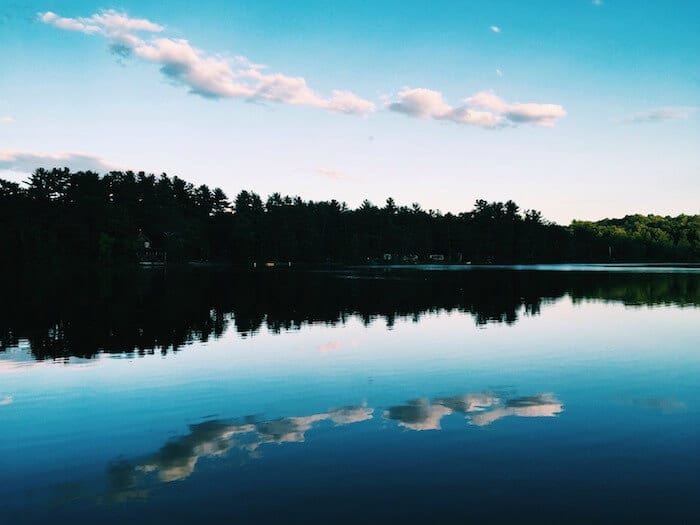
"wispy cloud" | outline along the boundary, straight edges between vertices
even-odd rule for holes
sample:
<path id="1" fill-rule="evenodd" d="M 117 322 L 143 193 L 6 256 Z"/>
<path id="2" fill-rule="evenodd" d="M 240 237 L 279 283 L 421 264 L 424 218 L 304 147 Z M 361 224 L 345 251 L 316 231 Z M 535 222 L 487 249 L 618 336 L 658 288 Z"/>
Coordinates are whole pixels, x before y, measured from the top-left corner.
<path id="1" fill-rule="evenodd" d="M 495 71 L 497 76 L 501 77 L 503 76 L 503 72 L 501 70 L 497 68 Z"/>
<path id="2" fill-rule="evenodd" d="M 698 107 L 688 106 L 669 106 L 665 107 L 654 108 L 630 115 L 621 119 L 621 123 L 652 123 L 677 120 L 687 120 L 691 115 L 697 111 Z"/>
<path id="3" fill-rule="evenodd" d="M 107 39 L 112 52 L 123 57 L 133 57 L 159 66 L 162 74 L 175 83 L 188 87 L 191 93 L 210 99 L 239 98 L 255 101 L 265 101 L 316 107 L 335 112 L 362 116 L 375 111 L 375 104 L 346 90 L 332 90 L 330 96 L 324 96 L 311 89 L 304 78 L 268 72 L 264 66 L 253 63 L 242 57 L 232 59 L 216 54 L 209 54 L 191 45 L 188 40 L 157 36 L 164 31 L 165 27 L 149 20 L 132 18 L 113 10 L 107 10 L 88 17 L 64 18 L 52 12 L 38 13 L 39 21 L 64 30 L 77 31 L 90 35 L 101 35 Z"/>
<path id="4" fill-rule="evenodd" d="M 603 0 L 592 0 L 592 4 L 596 6 L 600 6 L 603 5 Z"/>
<path id="5" fill-rule="evenodd" d="M 490 30 L 495 33 L 499 33 L 501 32 L 501 28 L 497 26 L 493 25 L 491 27 L 490 25 Z"/>
<path id="6" fill-rule="evenodd" d="M 0 398 L 0 406 L 6 406 L 11 404 L 15 401 L 14 400 L 13 396 L 9 395 L 2 398 Z"/>
<path id="7" fill-rule="evenodd" d="M 334 180 L 346 180 L 352 177 L 341 171 L 331 168 L 326 167 L 322 167 L 317 170 L 318 174 L 326 178 Z"/>
<path id="8" fill-rule="evenodd" d="M 48 168 L 59 167 L 67 167 L 77 171 L 87 171 L 106 172 L 111 170 L 118 169 L 118 167 L 96 156 L 84 153 L 74 152 L 64 152 L 55 154 L 51 154 L 23 151 L 0 151 L 0 170 L 10 170 L 20 172 L 29 173 L 40 167 Z"/>
<path id="9" fill-rule="evenodd" d="M 457 106 L 452 106 L 446 102 L 441 92 L 423 88 L 404 88 L 398 95 L 398 100 L 386 105 L 389 110 L 420 118 L 430 118 L 450 121 L 460 124 L 467 124 L 487 128 L 494 128 L 506 125 L 515 125 L 523 123 L 549 127 L 553 126 L 557 120 L 565 116 L 566 112 L 561 105 L 553 104 L 525 103 L 508 103 L 491 92 L 480 92 L 464 100 L 464 104 Z"/>
<path id="10" fill-rule="evenodd" d="M 4 117 L 0 117 L 0 123 L 14 123 L 15 121 L 15 119 L 13 117 L 9 116 L 2 116 Z"/>

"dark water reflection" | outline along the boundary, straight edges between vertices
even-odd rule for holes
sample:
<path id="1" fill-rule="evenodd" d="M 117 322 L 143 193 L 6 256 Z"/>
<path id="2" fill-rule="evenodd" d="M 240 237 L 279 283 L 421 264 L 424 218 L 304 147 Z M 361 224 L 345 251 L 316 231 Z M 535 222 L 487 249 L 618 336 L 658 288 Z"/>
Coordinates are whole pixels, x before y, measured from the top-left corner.
<path id="1" fill-rule="evenodd" d="M 390 328 L 397 319 L 411 319 L 418 322 L 425 313 L 458 311 L 470 314 L 476 324 L 499 323 L 514 324 L 523 315 L 539 315 L 542 305 L 569 295 L 574 301 L 597 300 L 635 305 L 700 306 L 700 272 L 662 272 L 655 268 L 647 273 L 490 270 L 461 272 L 370 269 L 332 272 L 286 271 L 233 273 L 220 271 L 141 271 L 125 274 L 79 274 L 45 279 L 40 276 L 13 276 L 2 284 L 5 300 L 0 302 L 0 351 L 16 346 L 26 340 L 35 358 L 90 357 L 102 352 L 147 354 L 177 350 L 188 343 L 218 338 L 232 326 L 242 337 L 256 334 L 263 328 L 276 333 L 310 324 L 343 325 L 350 317 L 359 317 L 366 325 L 380 318 Z"/>

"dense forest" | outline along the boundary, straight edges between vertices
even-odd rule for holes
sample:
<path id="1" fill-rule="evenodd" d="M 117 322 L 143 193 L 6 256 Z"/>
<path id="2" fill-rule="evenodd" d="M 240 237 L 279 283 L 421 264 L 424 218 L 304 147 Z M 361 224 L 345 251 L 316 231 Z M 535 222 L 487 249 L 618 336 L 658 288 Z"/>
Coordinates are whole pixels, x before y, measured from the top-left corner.
<path id="1" fill-rule="evenodd" d="M 635 215 L 595 222 L 575 221 L 567 227 L 546 221 L 537 210 L 523 210 L 515 203 L 477 200 L 471 210 L 456 214 L 422 209 L 418 203 L 402 207 L 389 197 L 381 207 L 365 201 L 356 210 L 339 201 L 308 201 L 275 193 L 264 200 L 254 192 L 242 191 L 231 201 L 220 188 L 197 187 L 177 177 L 118 171 L 102 174 L 57 169 L 37 169 L 24 184 L 0 180 L 0 266 L 56 268 L 78 262 L 114 266 L 146 260 L 176 262 L 214 262 L 249 266 L 270 261 L 316 264 L 320 263 L 419 262 L 432 261 L 486 263 L 700 261 L 700 215 L 671 217 Z"/>

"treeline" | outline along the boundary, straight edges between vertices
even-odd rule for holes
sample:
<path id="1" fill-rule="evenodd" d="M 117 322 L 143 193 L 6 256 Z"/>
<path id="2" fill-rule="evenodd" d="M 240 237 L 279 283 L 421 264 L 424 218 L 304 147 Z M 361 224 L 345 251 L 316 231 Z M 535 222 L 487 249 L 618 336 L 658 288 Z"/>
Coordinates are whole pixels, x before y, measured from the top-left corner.
<path id="1" fill-rule="evenodd" d="M 248 265 L 256 261 L 291 261 L 297 263 L 361 263 L 384 260 L 386 254 L 394 262 L 408 260 L 423 262 L 432 254 L 444 257 L 445 262 L 500 263 L 672 261 L 695 261 L 700 259 L 700 216 L 659 217 L 638 215 L 596 222 L 574 222 L 568 227 L 547 222 L 537 210 L 521 210 L 517 203 L 476 201 L 472 210 L 457 214 L 422 209 L 420 205 L 399 206 L 390 197 L 381 207 L 365 201 L 356 210 L 339 201 L 308 201 L 275 193 L 264 200 L 253 192 L 241 191 L 231 202 L 221 189 L 194 185 L 174 176 L 114 171 L 102 176 L 92 172 L 75 172 L 66 169 L 37 169 L 23 185 L 0 179 L 0 263 L 4 266 L 59 266 L 79 261 L 110 265 L 137 262 L 145 236 L 159 253 L 167 253 L 169 261 L 205 261 Z"/>

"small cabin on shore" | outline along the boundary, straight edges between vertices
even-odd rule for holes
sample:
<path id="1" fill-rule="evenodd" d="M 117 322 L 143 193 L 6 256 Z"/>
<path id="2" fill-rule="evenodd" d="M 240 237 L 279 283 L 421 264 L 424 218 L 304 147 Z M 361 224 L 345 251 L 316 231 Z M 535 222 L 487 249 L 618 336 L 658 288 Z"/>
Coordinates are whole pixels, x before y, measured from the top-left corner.
<path id="1" fill-rule="evenodd" d="M 153 242 L 150 237 L 141 230 L 140 229 L 135 240 L 136 250 L 136 255 L 139 263 L 144 265 L 165 264 L 167 261 L 167 251 L 155 249 Z"/>

